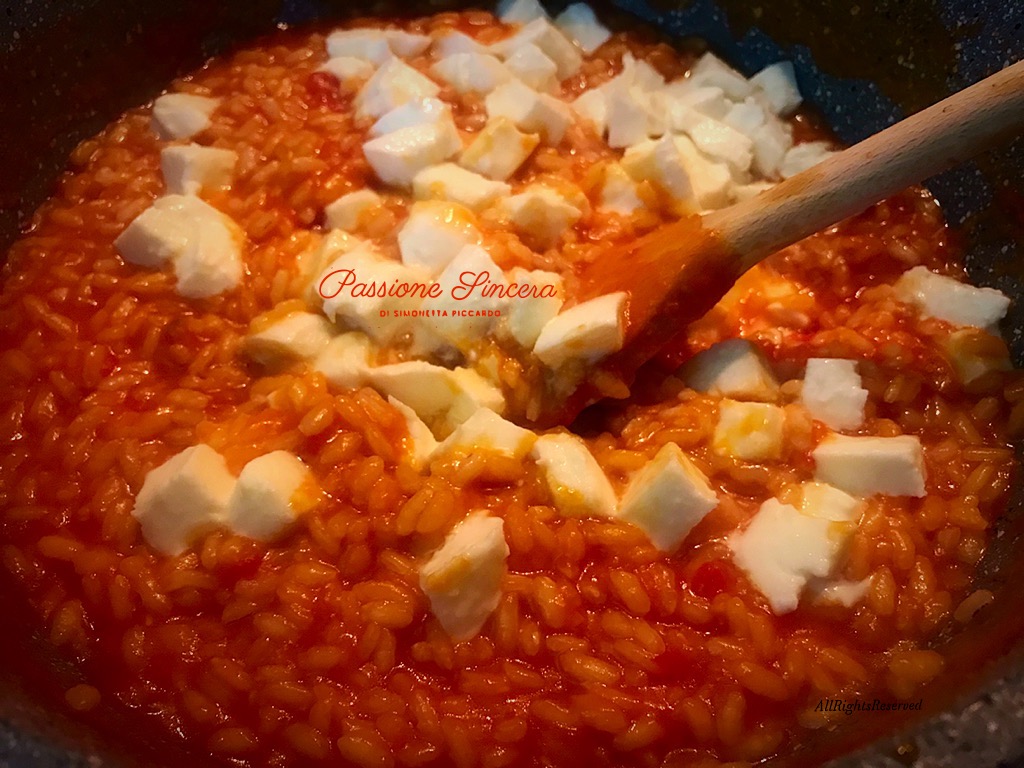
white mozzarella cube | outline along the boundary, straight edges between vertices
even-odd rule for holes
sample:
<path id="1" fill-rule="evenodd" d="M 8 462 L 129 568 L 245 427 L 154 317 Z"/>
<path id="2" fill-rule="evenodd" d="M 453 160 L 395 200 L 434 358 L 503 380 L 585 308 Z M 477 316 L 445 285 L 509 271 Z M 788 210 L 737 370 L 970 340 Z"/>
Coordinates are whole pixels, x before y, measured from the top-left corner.
<path id="1" fill-rule="evenodd" d="M 386 396 L 393 397 L 414 410 L 420 418 L 429 424 L 435 424 L 449 432 L 467 419 L 480 408 L 487 408 L 500 414 L 504 411 L 504 399 L 500 391 L 472 369 L 460 368 L 452 370 L 420 361 L 410 361 L 377 367 L 371 371 L 371 384 Z"/>
<path id="2" fill-rule="evenodd" d="M 216 295 L 235 287 L 241 280 L 243 272 L 241 243 L 244 236 L 234 222 L 215 208 L 194 196 L 170 195 L 159 199 L 131 223 L 115 241 L 115 245 L 126 261 L 142 266 L 157 267 L 170 260 L 174 267 L 177 293 L 188 298 L 204 298 Z"/>
<path id="3" fill-rule="evenodd" d="M 507 118 L 497 118 L 489 121 L 458 159 L 461 166 L 494 180 L 505 181 L 511 177 L 529 157 L 540 143 L 540 136 L 535 133 L 525 133 L 519 130 L 513 121 Z"/>
<path id="4" fill-rule="evenodd" d="M 664 99 L 661 93 L 657 92 L 649 92 L 645 97 L 648 119 L 648 136 L 651 138 L 659 138 L 670 132 L 670 128 Z"/>
<path id="5" fill-rule="evenodd" d="M 359 30 L 338 30 L 327 36 L 327 51 L 329 56 L 333 58 L 341 56 L 356 58 L 379 65 L 392 58 L 391 46 L 388 41 L 388 34 L 383 30 L 363 29 Z"/>
<path id="6" fill-rule="evenodd" d="M 489 179 L 484 176 L 465 169 L 453 163 L 447 163 L 424 169 L 413 180 L 413 192 L 417 200 L 443 200 L 461 205 L 474 212 L 479 212 L 511 193 L 511 187 L 506 183 Z"/>
<path id="7" fill-rule="evenodd" d="M 359 59 L 379 66 L 392 58 L 392 54 L 387 37 L 382 29 L 360 28 L 356 29 L 334 31 L 326 38 L 326 46 L 329 58 L 346 57 Z"/>
<path id="8" fill-rule="evenodd" d="M 726 164 L 707 159 L 686 136 L 675 136 L 674 142 L 681 158 L 691 185 L 693 196 L 700 208 L 704 210 L 715 209 L 727 206 L 731 202 L 733 186 L 732 174 Z"/>
<path id="9" fill-rule="evenodd" d="M 159 139 L 168 140 L 188 139 L 206 129 L 210 124 L 211 116 L 221 102 L 217 99 L 182 93 L 170 93 L 158 97 L 153 103 L 151 127 Z"/>
<path id="10" fill-rule="evenodd" d="M 666 109 L 669 113 L 668 117 L 669 125 L 675 130 L 685 130 L 702 117 L 723 121 L 734 105 L 720 87 L 698 85 L 689 79 L 684 78 L 669 83 L 661 91 Z"/>
<path id="11" fill-rule="evenodd" d="M 362 189 L 343 195 L 324 208 L 324 218 L 327 228 L 333 230 L 342 230 L 350 232 L 357 230 L 366 219 L 382 207 L 382 199 L 378 194 L 368 189 Z"/>
<path id="12" fill-rule="evenodd" d="M 422 361 L 408 361 L 373 368 L 370 376 L 372 385 L 385 396 L 392 397 L 410 407 L 418 416 L 429 424 L 445 414 L 452 405 L 458 393 L 459 388 L 451 370 Z"/>
<path id="13" fill-rule="evenodd" d="M 955 325 L 988 328 L 994 326 L 1005 316 L 1010 304 L 1010 299 L 1000 291 L 990 288 L 979 288 L 953 278 L 935 273 L 922 266 L 917 266 L 905 272 L 894 285 L 897 295 L 902 301 L 914 305 L 926 316 L 933 317 Z"/>
<path id="14" fill-rule="evenodd" d="M 778 459 L 782 456 L 785 422 L 785 413 L 782 408 L 771 404 L 723 400 L 720 405 L 718 418 L 713 437 L 713 447 L 716 453 L 746 461 L 760 461 Z"/>
<path id="15" fill-rule="evenodd" d="M 779 172 L 782 178 L 789 178 L 802 172 L 827 159 L 835 153 L 831 148 L 828 142 L 820 141 L 814 141 L 797 144 L 788 149 L 780 165 Z"/>
<path id="16" fill-rule="evenodd" d="M 677 102 L 673 101 L 663 93 L 659 96 L 659 103 L 665 107 L 665 119 L 667 127 L 674 132 L 687 133 L 702 122 L 711 119 L 696 110 Z"/>
<path id="17" fill-rule="evenodd" d="M 592 54 L 606 42 L 611 36 L 611 32 L 597 20 L 593 10 L 585 3 L 576 3 L 567 7 L 555 20 L 555 24 L 569 39 L 574 40 L 587 55 Z"/>
<path id="18" fill-rule="evenodd" d="M 585 91 L 571 103 L 571 108 L 579 117 L 592 123 L 597 133 L 602 136 L 606 133 L 608 125 L 608 112 L 607 97 L 604 90 L 598 88 Z"/>
<path id="19" fill-rule="evenodd" d="M 398 58 L 389 58 L 366 83 L 357 95 L 356 102 L 357 116 L 378 118 L 411 101 L 437 96 L 441 88 L 436 83 Z"/>
<path id="20" fill-rule="evenodd" d="M 766 123 L 756 130 L 751 137 L 753 141 L 753 157 L 752 170 L 764 178 L 775 180 L 783 178 L 783 167 L 789 152 L 793 147 L 792 127 L 788 124 L 776 119 L 768 119 Z"/>
<path id="21" fill-rule="evenodd" d="M 625 216 L 631 215 L 645 206 L 638 194 L 638 184 L 623 168 L 620 164 L 613 164 L 606 167 L 600 194 L 600 200 L 599 207 L 603 210 Z"/>
<path id="22" fill-rule="evenodd" d="M 262 365 L 271 366 L 295 360 L 309 360 L 319 355 L 335 336 L 334 328 L 326 318 L 314 313 L 298 311 L 289 314 L 260 331 L 247 337 L 246 342 L 246 353 Z"/>
<path id="23" fill-rule="evenodd" d="M 779 394 L 779 385 L 765 358 L 755 346 L 743 339 L 731 339 L 714 345 L 696 356 L 684 367 L 684 375 L 688 386 L 699 392 L 742 400 L 775 401 Z"/>
<path id="24" fill-rule="evenodd" d="M 925 469 L 923 449 L 919 437 L 907 435 L 895 437 L 854 437 L 831 434 L 812 453 L 816 466 L 816 479 L 834 486 L 850 494 L 861 496 L 883 495 L 921 497 L 925 495 Z"/>
<path id="25" fill-rule="evenodd" d="M 398 241 L 402 262 L 408 266 L 420 269 L 433 277 L 441 272 L 465 246 L 480 244 L 481 234 L 472 221 L 472 214 L 460 206 L 438 201 L 427 201 L 414 204 L 408 218 L 398 233 Z"/>
<path id="26" fill-rule="evenodd" d="M 696 147 L 710 158 L 723 162 L 736 172 L 741 173 L 749 170 L 753 160 L 753 143 L 751 139 L 723 122 L 708 118 L 704 118 L 691 127 L 687 132 Z"/>
<path id="27" fill-rule="evenodd" d="M 615 90 L 623 92 L 632 92 L 645 97 L 662 96 L 667 88 L 664 78 L 656 69 L 642 59 L 637 59 L 628 52 L 623 55 L 621 72 L 602 85 L 590 90 L 606 95 Z"/>
<path id="28" fill-rule="evenodd" d="M 706 477 L 680 449 L 676 444 L 665 445 L 651 461 L 632 477 L 619 505 L 618 518 L 640 527 L 659 550 L 673 552 L 699 522 L 718 505 L 717 495 L 710 486 Z"/>
<path id="29" fill-rule="evenodd" d="M 507 24 L 527 24 L 538 19 L 547 19 L 548 15 L 539 0 L 501 0 L 498 5 L 496 15 Z"/>
<path id="30" fill-rule="evenodd" d="M 513 285 L 526 286 L 535 289 L 527 295 L 514 296 L 502 321 L 500 330 L 503 336 L 512 338 L 523 348 L 532 350 L 545 325 L 558 314 L 564 303 L 564 282 L 559 274 L 540 270 L 529 271 L 516 266 L 509 274 L 509 280 Z"/>
<path id="31" fill-rule="evenodd" d="M 423 310 L 436 310 L 439 315 L 425 319 L 433 331 L 457 349 L 465 352 L 484 338 L 498 321 L 510 300 L 501 293 L 508 284 L 503 272 L 493 261 L 487 251 L 475 244 L 467 244 L 458 251 L 435 280 L 441 291 L 436 298 L 429 298 L 423 302 Z"/>
<path id="32" fill-rule="evenodd" d="M 394 397 L 388 397 L 389 402 L 402 416 L 405 422 L 408 434 L 408 441 L 406 448 L 411 465 L 418 470 L 425 467 L 437 450 L 439 444 L 429 427 L 420 418 L 415 411 Z"/>
<path id="33" fill-rule="evenodd" d="M 596 90 L 603 94 L 605 99 L 604 111 L 609 145 L 615 148 L 630 147 L 644 142 L 647 138 L 662 136 L 668 126 L 667 102 L 663 95 L 664 79 L 650 64 L 627 53 L 623 58 L 623 68 L 619 75 Z"/>
<path id="34" fill-rule="evenodd" d="M 853 607 L 863 599 L 872 585 L 872 578 L 868 577 L 859 581 L 833 581 L 814 579 L 808 584 L 808 591 L 813 597 L 814 601 L 818 603 L 842 605 L 847 608 Z"/>
<path id="35" fill-rule="evenodd" d="M 249 461 L 240 473 L 228 506 L 227 524 L 237 534 L 260 541 L 273 541 L 293 526 L 300 516 L 312 507 L 316 499 L 316 492 L 312 473 L 301 460 L 287 451 L 278 450 Z"/>
<path id="36" fill-rule="evenodd" d="M 816 482 L 807 482 L 800 485 L 800 508 L 803 513 L 817 518 L 839 522 L 859 524 L 865 507 L 864 501 L 854 497 L 839 489 L 828 484 Z"/>
<path id="37" fill-rule="evenodd" d="M 320 372 L 333 387 L 342 390 L 354 390 L 367 385 L 370 380 L 371 366 L 371 344 L 367 335 L 357 332 L 349 332 L 337 336 L 322 349 L 316 358 L 313 366 L 316 371 Z"/>
<path id="38" fill-rule="evenodd" d="M 736 70 L 726 64 L 712 53 L 706 53 L 696 62 L 689 73 L 689 79 L 693 85 L 698 86 L 713 87 L 721 89 L 727 97 L 733 101 L 742 101 L 754 93 L 754 86 Z"/>
<path id="39" fill-rule="evenodd" d="M 867 391 L 861 387 L 861 379 L 856 370 L 856 362 L 852 360 L 821 358 L 808 359 L 802 390 L 801 401 L 813 417 L 835 430 L 854 430 L 863 423 Z"/>
<path id="40" fill-rule="evenodd" d="M 456 368 L 451 373 L 451 381 L 455 389 L 455 395 L 440 427 L 447 435 L 481 409 L 487 409 L 499 414 L 504 413 L 506 405 L 504 397 L 500 389 L 475 370 L 468 368 Z"/>
<path id="41" fill-rule="evenodd" d="M 639 59 L 627 52 L 622 58 L 622 70 L 616 79 L 631 86 L 635 86 L 646 92 L 653 92 L 662 90 L 667 84 L 664 78 L 647 60 Z"/>
<path id="42" fill-rule="evenodd" d="M 492 118 L 504 117 L 512 121 L 514 125 L 524 131 L 538 134 L 547 142 L 552 145 L 560 143 L 571 121 L 572 112 L 568 105 L 556 98 L 547 94 L 539 93 L 523 83 L 513 80 L 500 86 L 486 96 L 485 103 L 488 115 Z"/>
<path id="43" fill-rule="evenodd" d="M 767 66 L 750 79 L 750 84 L 755 87 L 767 102 L 775 114 L 784 117 L 788 116 L 798 108 L 803 100 L 796 82 L 795 71 L 792 62 L 784 61 Z"/>
<path id="44" fill-rule="evenodd" d="M 374 138 L 386 135 L 405 128 L 428 125 L 440 126 L 448 122 L 452 119 L 450 107 L 438 99 L 431 97 L 414 99 L 399 106 L 384 115 L 370 128 L 369 136 Z"/>
<path id="45" fill-rule="evenodd" d="M 385 29 L 383 32 L 391 50 L 395 56 L 406 58 L 417 56 L 427 50 L 433 42 L 430 36 L 408 32 L 396 29 Z"/>
<path id="46" fill-rule="evenodd" d="M 404 330 L 408 322 L 399 312 L 417 308 L 422 298 L 417 287 L 429 284 L 429 275 L 423 271 L 382 257 L 365 246 L 345 253 L 329 265 L 317 281 L 324 314 L 333 321 L 350 329 L 362 331 L 378 344 L 387 344 Z M 405 284 L 409 289 L 402 294 L 388 290 L 391 286 Z M 376 290 L 369 290 L 370 285 L 378 286 Z"/>
<path id="47" fill-rule="evenodd" d="M 487 619 L 497 607 L 501 596 L 501 582 L 505 574 L 509 549 L 505 540 L 502 519 L 488 516 L 485 512 L 478 512 L 470 515 L 452 529 L 441 548 L 436 551 L 420 570 L 420 586 L 430 603 L 432 612 L 448 635 L 457 642 L 470 639 L 480 631 Z"/>
<path id="48" fill-rule="evenodd" d="M 236 481 L 227 468 L 224 458 L 207 445 L 200 444 L 184 450 L 149 472 L 138 494 L 131 514 L 139 522 L 144 539 L 154 549 L 167 556 L 178 556 L 204 535 L 225 522 L 229 502 Z"/>
<path id="49" fill-rule="evenodd" d="M 197 199 L 180 196 L 171 196 L 158 199 L 131 222 L 113 243 L 125 262 L 148 268 L 159 268 L 168 261 L 182 254 L 187 248 L 193 233 L 192 217 L 187 214 Z"/>
<path id="50" fill-rule="evenodd" d="M 539 436 L 533 447 L 531 455 L 543 474 L 554 504 L 564 516 L 582 516 L 613 517 L 616 512 L 617 501 L 615 492 L 605 474 L 585 443 L 574 435 L 566 433 L 555 433 Z"/>
<path id="51" fill-rule="evenodd" d="M 506 59 L 505 66 L 509 72 L 531 88 L 541 92 L 548 92 L 556 88 L 558 84 L 556 64 L 534 44 L 525 44 L 519 48 Z"/>
<path id="52" fill-rule="evenodd" d="M 750 97 L 740 103 L 731 104 L 728 110 L 719 120 L 752 140 L 755 132 L 767 123 L 769 118 L 761 101 L 755 97 Z"/>
<path id="53" fill-rule="evenodd" d="M 513 225 L 521 232 L 527 233 L 543 247 L 550 247 L 559 240 L 562 235 L 582 218 L 583 212 L 556 190 L 546 186 L 536 184 L 528 187 L 520 193 L 504 199 L 499 203 Z"/>
<path id="54" fill-rule="evenodd" d="M 778 615 L 794 611 L 798 605 L 801 593 L 811 579 L 828 577 L 838 565 L 853 529 L 853 525 L 812 517 L 774 499 L 765 501 L 745 529 L 732 535 L 728 542 L 733 554 L 733 560 L 747 575 L 756 588 L 767 598 L 773 612 Z"/>
<path id="55" fill-rule="evenodd" d="M 314 237 L 311 245 L 299 254 L 296 260 L 297 271 L 307 285 L 302 297 L 312 306 L 318 308 L 322 305 L 321 289 L 327 286 L 321 286 L 320 279 L 327 267 L 342 255 L 351 251 L 372 248 L 367 242 L 341 229 L 334 229 L 324 234 Z"/>
<path id="56" fill-rule="evenodd" d="M 426 359 L 439 358 L 447 363 L 453 359 L 453 355 L 457 350 L 437 332 L 421 306 L 418 315 L 418 319 L 412 321 L 408 330 L 406 352 L 409 357 L 417 359 Z"/>
<path id="57" fill-rule="evenodd" d="M 165 147 L 161 152 L 161 167 L 167 189 L 169 194 L 195 195 L 205 188 L 224 188 L 230 186 L 238 158 L 234 151 L 203 146 L 194 144 Z"/>
<path id="58" fill-rule="evenodd" d="M 561 312 L 544 326 L 533 349 L 535 355 L 549 368 L 556 369 L 573 360 L 580 360 L 591 364 L 621 349 L 624 342 L 625 323 L 623 313 L 626 297 L 625 292 L 616 292 L 589 300 Z"/>
<path id="59" fill-rule="evenodd" d="M 650 96 L 637 86 L 627 86 L 612 82 L 604 90 L 606 105 L 605 119 L 609 146 L 613 148 L 627 148 L 641 143 L 659 132 L 654 126 L 659 122 L 653 117 Z"/>
<path id="60" fill-rule="evenodd" d="M 487 94 L 499 86 L 512 80 L 513 75 L 501 61 L 493 55 L 482 53 L 459 53 L 447 56 L 436 62 L 430 70 L 433 75 L 452 86 L 457 93 L 464 94 L 468 93 Z"/>
<path id="61" fill-rule="evenodd" d="M 467 53 L 487 53 L 489 48 L 468 35 L 454 30 L 446 33 L 435 41 L 433 49 L 439 59 L 456 54 Z"/>
<path id="62" fill-rule="evenodd" d="M 1012 368 L 1005 344 L 989 342 L 980 344 L 978 335 L 982 331 L 973 329 L 961 329 L 950 334 L 943 340 L 942 346 L 956 373 L 961 384 L 970 384 L 983 376 L 995 371 L 1006 371 Z"/>
<path id="63" fill-rule="evenodd" d="M 461 139 L 453 121 L 449 119 L 436 124 L 415 126 L 398 130 L 365 143 L 363 149 L 367 160 L 379 178 L 387 184 L 408 188 L 417 174 L 426 168 L 446 161 L 461 150 Z"/>
<path id="64" fill-rule="evenodd" d="M 364 80 L 370 78 L 375 71 L 374 63 L 367 60 L 351 56 L 339 56 L 328 59 L 318 70 L 332 75 L 342 82 L 353 80 Z"/>
<path id="65" fill-rule="evenodd" d="M 471 453 L 475 451 L 484 451 L 515 459 L 522 459 L 528 454 L 537 440 L 537 436 L 531 431 L 513 424 L 487 408 L 481 408 L 455 429 L 439 446 L 437 456 L 460 452 Z"/>
<path id="66" fill-rule="evenodd" d="M 694 196 L 693 186 L 683 157 L 674 138 L 670 136 L 666 136 L 656 141 L 648 141 L 627 149 L 621 161 L 622 166 L 630 176 L 638 182 L 647 180 L 675 199 L 681 201 L 692 200 Z"/>
<path id="67" fill-rule="evenodd" d="M 545 18 L 538 18 L 528 23 L 514 35 L 493 45 L 494 51 L 506 58 L 514 54 L 516 50 L 526 44 L 532 44 L 537 47 L 556 64 L 558 80 L 564 80 L 576 74 L 582 65 L 582 56 L 575 44 Z"/>

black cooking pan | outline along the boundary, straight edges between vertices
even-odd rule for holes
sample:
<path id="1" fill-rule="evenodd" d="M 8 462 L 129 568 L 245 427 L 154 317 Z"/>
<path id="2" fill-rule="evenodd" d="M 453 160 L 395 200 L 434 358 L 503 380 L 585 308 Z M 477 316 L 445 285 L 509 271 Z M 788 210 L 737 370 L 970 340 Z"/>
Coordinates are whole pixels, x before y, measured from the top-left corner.
<path id="1" fill-rule="evenodd" d="M 136 0 L 23 0 L 7 4 L 0 25 L 0 248 L 3 253 L 49 190 L 72 148 L 127 109 L 152 99 L 172 78 L 200 65 L 208 57 L 272 31 L 277 24 L 305 24 L 361 13 L 431 13 L 457 3 L 438 2 L 377 4 L 321 0 L 187 0 L 175 3 Z M 1024 56 L 1024 2 L 1013 0 L 817 0 L 652 2 L 622 0 L 606 8 L 613 23 L 635 27 L 640 21 L 674 40 L 696 35 L 749 73 L 784 56 L 795 60 L 802 90 L 843 142 L 850 143 Z M 983 768 L 1024 765 L 1024 613 L 1019 606 L 1019 585 L 1024 583 L 1023 497 L 1019 492 L 982 567 L 980 586 L 994 590 L 997 599 L 965 632 L 947 638 L 953 661 L 944 676 L 924 692 L 924 719 L 915 722 L 877 715 L 864 716 L 842 737 L 820 733 L 790 764 L 819 764 L 834 757 L 842 766 L 959 766 Z M 202 765 L 202 757 L 146 736 L 131 712 L 101 707 L 86 721 L 69 720 L 62 693 L 76 682 L 75 671 L 49 654 L 25 606 L 0 580 L 0 768 Z M 1018 365 L 1024 360 L 1024 139 L 927 183 L 967 246 L 972 282 L 996 286 L 1017 300 L 1004 328 Z"/>

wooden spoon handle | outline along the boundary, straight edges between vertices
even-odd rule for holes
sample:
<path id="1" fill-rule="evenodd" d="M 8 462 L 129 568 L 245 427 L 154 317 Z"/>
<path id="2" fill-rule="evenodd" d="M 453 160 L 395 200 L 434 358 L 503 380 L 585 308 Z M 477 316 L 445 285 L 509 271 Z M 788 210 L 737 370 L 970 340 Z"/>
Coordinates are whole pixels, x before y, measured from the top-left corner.
<path id="1" fill-rule="evenodd" d="M 741 259 L 743 270 L 781 248 L 858 213 L 898 191 L 971 158 L 999 140 L 1024 129 L 1024 62 L 1019 62 L 918 113 L 750 199 L 703 216 L 704 227 L 716 231 Z"/>

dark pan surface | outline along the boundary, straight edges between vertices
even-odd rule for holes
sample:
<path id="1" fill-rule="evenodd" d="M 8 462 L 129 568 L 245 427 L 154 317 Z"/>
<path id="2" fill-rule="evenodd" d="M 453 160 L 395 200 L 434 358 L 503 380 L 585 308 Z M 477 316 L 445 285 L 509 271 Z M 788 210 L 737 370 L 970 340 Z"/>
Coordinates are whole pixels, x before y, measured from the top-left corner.
<path id="1" fill-rule="evenodd" d="M 150 100 L 174 77 L 200 65 L 209 56 L 272 31 L 277 23 L 297 24 L 380 10 L 393 13 L 430 12 L 458 3 L 397 1 L 386 6 L 335 0 L 182 0 L 172 3 L 141 0 L 8 0 L 0 20 L 0 247 L 3 252 L 47 193 L 76 142 L 93 134 L 127 108 Z M 1024 56 L 1024 2 L 1017 0 L 773 0 L 764 3 L 747 0 L 620 0 L 607 6 L 612 18 L 627 24 L 642 20 L 674 38 L 696 34 L 748 73 L 782 57 L 795 60 L 802 90 L 844 142 L 853 143 L 909 113 Z M 1024 613 L 1018 606 L 1017 585 L 1024 580 L 1020 511 L 1024 506 L 1021 494 L 984 563 L 982 584 L 997 592 L 997 603 L 954 643 L 959 649 L 948 675 L 923 695 L 931 718 L 915 725 L 872 714 L 862 721 L 864 732 L 881 738 L 869 748 L 835 762 L 834 766 L 1007 768 L 1024 765 L 1024 666 L 1021 662 Z M 22 628 L 31 624 L 23 605 L 0 583 L 0 768 L 62 768 L 199 765 L 170 745 L 145 743 L 121 713 L 104 711 L 94 728 L 67 720 L 61 692 L 75 680 L 74 671 L 45 658 L 40 643 Z M 928 183 L 968 245 L 972 282 L 995 286 L 1017 299 L 1004 328 L 1018 364 L 1024 361 L 1024 139 Z M 820 751 L 813 746 L 793 764 L 816 764 L 854 742 Z M 126 745 L 137 758 L 124 757 Z"/>

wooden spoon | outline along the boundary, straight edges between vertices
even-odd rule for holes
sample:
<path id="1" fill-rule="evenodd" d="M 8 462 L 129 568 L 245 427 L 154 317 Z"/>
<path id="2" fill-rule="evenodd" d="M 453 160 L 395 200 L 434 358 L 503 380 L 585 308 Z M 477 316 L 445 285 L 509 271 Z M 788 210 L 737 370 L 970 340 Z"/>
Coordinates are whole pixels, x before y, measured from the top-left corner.
<path id="1" fill-rule="evenodd" d="M 581 275 L 583 299 L 623 290 L 628 294 L 625 312 L 625 342 L 621 351 L 603 361 L 563 403 L 554 404 L 539 422 L 568 423 L 587 405 L 624 390 L 622 383 L 631 383 L 638 368 L 693 322 L 706 314 L 747 270 L 772 253 L 861 211 L 893 194 L 968 159 L 1001 140 L 1024 130 L 1024 62 L 1017 63 L 746 201 L 702 216 L 688 216 L 655 231 L 622 250 L 612 251 L 591 264 Z"/>

